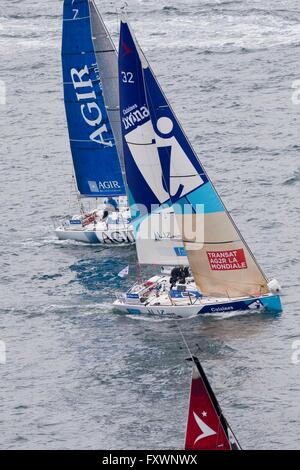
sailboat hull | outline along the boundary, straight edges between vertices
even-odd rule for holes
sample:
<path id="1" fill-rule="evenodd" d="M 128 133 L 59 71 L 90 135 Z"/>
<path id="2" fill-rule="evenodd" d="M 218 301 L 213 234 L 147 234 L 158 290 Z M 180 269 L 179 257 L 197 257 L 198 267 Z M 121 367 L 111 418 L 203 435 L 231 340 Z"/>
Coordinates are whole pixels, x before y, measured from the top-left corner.
<path id="1" fill-rule="evenodd" d="M 130 224 L 129 226 L 122 229 L 116 228 L 105 230 L 94 228 L 83 228 L 80 230 L 74 230 L 61 226 L 55 229 L 55 233 L 59 240 L 68 240 L 85 243 L 92 244 L 100 244 L 108 246 L 119 245 L 131 245 L 135 243 L 133 231 L 130 227 Z"/>
<path id="2" fill-rule="evenodd" d="M 255 297 L 224 298 L 218 297 L 208 297 L 204 296 L 198 291 L 192 278 L 188 278 L 185 286 L 177 284 L 174 289 L 169 289 L 169 278 L 165 275 L 154 276 L 144 283 L 134 285 L 127 293 L 117 299 L 113 304 L 116 309 L 128 314 L 141 314 L 177 317 L 188 317 L 207 314 L 211 315 L 222 314 L 231 314 L 238 311 L 249 312 L 260 312 L 264 311 L 269 312 L 278 313 L 282 311 L 280 296 L 272 293 Z"/>
<path id="3" fill-rule="evenodd" d="M 109 245 L 107 246 L 118 245 L 129 245 L 135 243 L 133 228 L 130 222 L 130 214 L 127 206 L 119 208 L 121 209 L 117 212 L 111 212 L 106 220 L 103 222 L 103 215 L 106 208 L 100 208 L 88 214 L 75 216 L 71 219 L 65 221 L 55 228 L 55 233 L 59 240 L 70 240 L 83 243 Z"/>
<path id="4" fill-rule="evenodd" d="M 118 299 L 113 303 L 114 307 L 118 310 L 128 314 L 141 314 L 161 316 L 166 316 L 188 318 L 198 315 L 213 314 L 229 314 L 240 311 L 247 312 L 267 312 L 278 313 L 282 311 L 281 301 L 278 295 L 270 294 L 262 297 L 239 299 L 235 300 L 231 299 L 204 299 L 199 303 L 193 305 L 189 304 L 183 305 L 152 305 L 134 304 Z"/>
<path id="5" fill-rule="evenodd" d="M 85 243 L 93 244 L 97 244 L 100 242 L 99 241 L 94 231 L 90 230 L 74 230 L 68 229 L 63 226 L 61 226 L 55 229 L 55 233 L 58 239 L 61 240 L 68 240 Z"/>

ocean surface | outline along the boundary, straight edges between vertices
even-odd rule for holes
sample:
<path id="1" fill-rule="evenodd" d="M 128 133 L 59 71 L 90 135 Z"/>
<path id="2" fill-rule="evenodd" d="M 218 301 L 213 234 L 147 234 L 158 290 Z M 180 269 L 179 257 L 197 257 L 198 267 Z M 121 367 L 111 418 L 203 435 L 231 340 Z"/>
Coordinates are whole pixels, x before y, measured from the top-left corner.
<path id="1" fill-rule="evenodd" d="M 0 104 L 1 269 L 0 274 L 0 340 L 6 347 L 6 363 L 0 363 L 0 429 L 2 449 L 175 449 L 183 446 L 189 392 L 190 366 L 185 360 L 187 353 L 175 321 L 125 316 L 115 312 L 111 305 L 115 292 L 120 293 L 134 281 L 136 257 L 134 247 L 101 248 L 57 241 L 53 235 L 51 218 L 77 212 L 76 200 L 70 198 L 72 168 L 64 110 L 60 58 L 62 0 L 2 0 L 0 18 L 0 82 L 6 86 L 6 104 Z M 128 15 L 136 35 L 195 148 L 242 232 L 268 276 L 277 278 L 283 286 L 282 300 L 284 309 L 282 315 L 260 314 L 198 318 L 178 322 L 192 351 L 199 356 L 226 415 L 243 447 L 249 449 L 300 449 L 300 368 L 293 342 L 300 339 L 299 273 L 300 111 L 292 86 L 300 77 L 300 6 L 298 0 L 235 0 L 129 1 Z M 115 42 L 118 35 L 117 3 L 96 0 Z M 129 263 L 131 275 L 123 281 L 116 274 Z"/>

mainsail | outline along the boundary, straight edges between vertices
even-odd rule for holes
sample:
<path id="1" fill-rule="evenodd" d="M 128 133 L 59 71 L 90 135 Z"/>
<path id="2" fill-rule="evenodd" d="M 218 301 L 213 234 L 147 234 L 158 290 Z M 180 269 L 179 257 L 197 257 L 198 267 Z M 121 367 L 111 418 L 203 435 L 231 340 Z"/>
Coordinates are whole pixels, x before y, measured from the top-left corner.
<path id="1" fill-rule="evenodd" d="M 158 83 L 145 57 L 132 34 L 126 21 L 122 19 L 120 35 L 119 65 L 120 107 L 125 164 L 131 204 L 145 205 L 149 213 L 161 207 L 172 206 L 175 210 L 183 244 L 196 284 L 204 295 L 210 295 L 234 297 L 264 294 L 268 292 L 267 280 L 220 198 L 188 140 Z M 147 217 L 146 213 L 137 215 L 134 222 L 137 232 L 142 221 Z M 190 227 L 197 227 L 194 232 Z M 181 263 L 177 258 L 177 265 Z"/>
<path id="2" fill-rule="evenodd" d="M 185 450 L 241 450 L 240 446 L 223 414 L 221 409 L 198 358 L 193 356 L 192 358 L 193 362 L 192 376 L 188 416 L 185 443 Z"/>
<path id="3" fill-rule="evenodd" d="M 62 58 L 65 105 L 71 149 L 78 190 L 82 195 L 87 197 L 118 196 L 126 194 L 116 143 L 119 137 L 118 131 L 119 121 L 115 118 L 118 98 L 116 77 L 117 55 L 111 40 L 92 0 L 64 0 L 62 52 Z M 111 92 L 109 92 L 109 81 L 111 81 Z"/>
<path id="4" fill-rule="evenodd" d="M 127 191 L 132 214 L 132 221 L 135 233 L 136 247 L 140 264 L 177 265 L 189 265 L 177 220 L 174 214 L 168 191 L 164 184 L 161 167 L 160 158 L 157 148 L 156 137 L 151 121 L 147 104 L 143 73 L 139 63 L 139 57 L 128 28 L 122 21 L 120 34 L 119 65 L 120 109 L 123 146 L 127 184 Z"/>
<path id="5" fill-rule="evenodd" d="M 89 0 L 93 44 L 100 76 L 103 93 L 107 112 L 115 140 L 122 170 L 125 173 L 124 166 L 123 151 L 120 120 L 119 103 L 118 65 L 117 54 L 114 44 L 98 10 L 93 0 Z"/>

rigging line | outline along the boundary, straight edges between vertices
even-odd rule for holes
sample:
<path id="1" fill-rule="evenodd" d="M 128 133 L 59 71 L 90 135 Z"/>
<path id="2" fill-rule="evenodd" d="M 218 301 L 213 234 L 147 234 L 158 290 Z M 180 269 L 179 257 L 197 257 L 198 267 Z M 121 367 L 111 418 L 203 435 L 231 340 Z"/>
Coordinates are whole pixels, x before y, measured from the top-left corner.
<path id="1" fill-rule="evenodd" d="M 69 197 L 68 206 L 68 212 L 70 212 L 71 208 L 71 200 L 73 192 L 73 189 L 75 185 L 74 182 L 74 175 L 72 174 L 71 182 L 70 187 Z"/>
<path id="2" fill-rule="evenodd" d="M 183 342 L 193 362 L 194 362 L 193 355 L 184 336 L 184 335 L 179 325 L 178 320 L 175 320 L 175 323 L 178 329 L 181 336 Z"/>
<path id="3" fill-rule="evenodd" d="M 227 425 L 231 432 L 239 448 L 238 450 L 243 450 L 234 432 L 228 422 Z M 230 445 L 232 444 L 229 437 Z"/>

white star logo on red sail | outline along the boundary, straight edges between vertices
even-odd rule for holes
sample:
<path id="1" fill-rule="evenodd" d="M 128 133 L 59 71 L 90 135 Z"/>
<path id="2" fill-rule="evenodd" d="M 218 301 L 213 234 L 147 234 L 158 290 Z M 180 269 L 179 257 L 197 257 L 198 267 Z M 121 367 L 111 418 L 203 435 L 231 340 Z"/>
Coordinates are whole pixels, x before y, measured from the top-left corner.
<path id="1" fill-rule="evenodd" d="M 217 434 L 216 432 L 205 423 L 204 422 L 194 411 L 193 414 L 193 415 L 196 422 L 198 426 L 202 433 L 197 436 L 194 442 L 194 445 L 200 440 L 207 437 Z M 203 414 L 204 413 L 208 414 L 205 411 L 201 413 Z"/>

